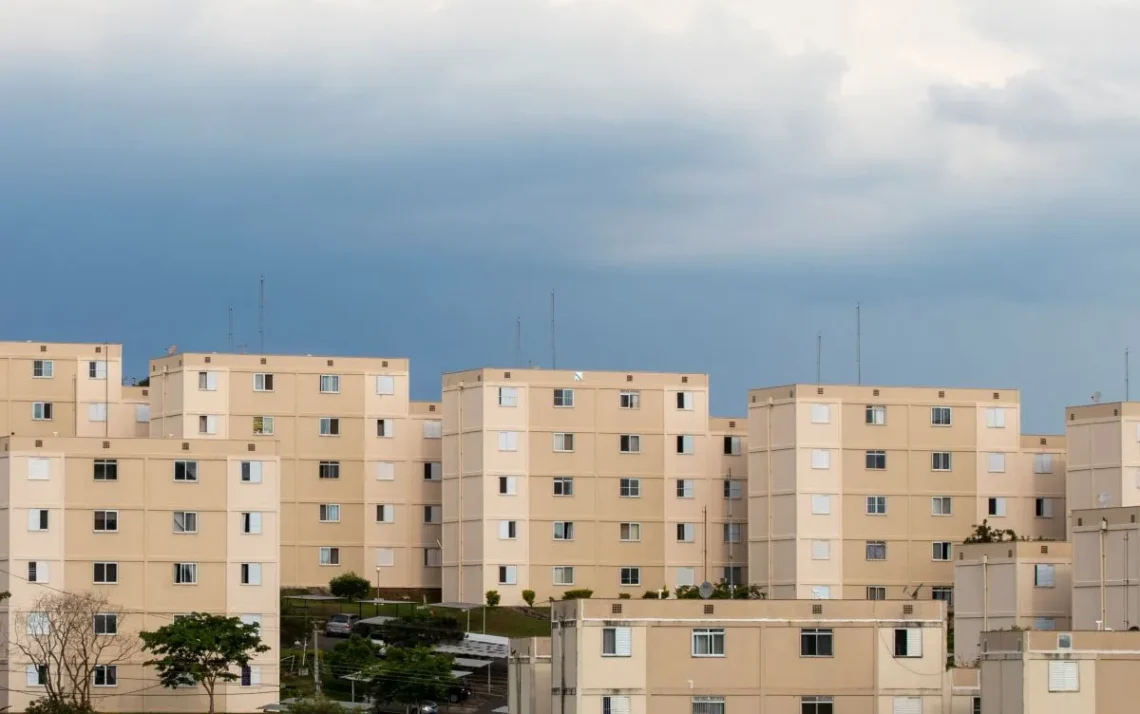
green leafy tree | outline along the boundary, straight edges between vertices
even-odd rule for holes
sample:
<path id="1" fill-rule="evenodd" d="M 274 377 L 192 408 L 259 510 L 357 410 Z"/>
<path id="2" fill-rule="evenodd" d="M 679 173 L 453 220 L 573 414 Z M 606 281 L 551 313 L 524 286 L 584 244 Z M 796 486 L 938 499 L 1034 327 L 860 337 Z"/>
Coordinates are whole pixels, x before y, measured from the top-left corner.
<path id="1" fill-rule="evenodd" d="M 245 624 L 239 618 L 195 612 L 177 619 L 153 632 L 140 632 L 144 650 L 154 656 L 144 664 L 156 668 L 162 686 L 172 688 L 193 683 L 202 685 L 208 697 L 209 714 L 215 713 L 215 693 L 218 682 L 238 681 L 239 675 L 232 669 L 247 666 L 254 654 L 263 653 L 271 649 L 261 642 L 258 624 Z"/>
<path id="2" fill-rule="evenodd" d="M 535 601 L 536 595 L 535 591 L 528 589 L 523 590 L 521 594 L 524 601 L 528 607 L 533 607 Z"/>
<path id="3" fill-rule="evenodd" d="M 345 709 L 336 701 L 320 696 L 315 696 L 295 700 L 286 706 L 285 711 L 289 714 L 345 714 Z"/>
<path id="4" fill-rule="evenodd" d="M 376 663 L 376 648 L 370 640 L 354 633 L 349 639 L 339 642 L 325 657 L 325 662 L 329 665 L 329 669 L 339 674 L 344 674 L 366 670 Z"/>
<path id="5" fill-rule="evenodd" d="M 494 590 L 490 590 L 486 592 L 486 602 L 487 606 L 493 608 L 498 607 L 501 601 L 501 597 L 498 591 Z"/>
<path id="6" fill-rule="evenodd" d="M 455 617 L 448 615 L 435 614 L 430 609 L 423 608 L 386 622 L 379 627 L 380 637 L 389 648 L 432 647 L 439 644 L 462 641 L 464 637 L 464 633 Z"/>
<path id="7" fill-rule="evenodd" d="M 1009 542 L 1018 540 L 1017 534 L 1011 529 L 1003 529 L 990 527 L 987 520 L 983 520 L 982 524 L 974 526 L 974 532 L 963 541 L 967 544 L 982 543 Z"/>
<path id="8" fill-rule="evenodd" d="M 383 706 L 390 703 L 407 704 L 418 704 L 424 701 L 437 701 L 446 700 L 449 689 L 456 683 L 451 673 L 455 659 L 450 655 L 437 653 L 426 647 L 406 648 L 389 648 L 386 658 L 378 663 L 372 671 L 372 679 L 369 684 L 369 691 L 374 703 L 374 711 L 380 712 Z"/>
<path id="9" fill-rule="evenodd" d="M 332 595 L 350 600 L 362 600 L 367 598 L 371 592 L 371 582 L 351 571 L 330 579 L 329 588 Z"/>

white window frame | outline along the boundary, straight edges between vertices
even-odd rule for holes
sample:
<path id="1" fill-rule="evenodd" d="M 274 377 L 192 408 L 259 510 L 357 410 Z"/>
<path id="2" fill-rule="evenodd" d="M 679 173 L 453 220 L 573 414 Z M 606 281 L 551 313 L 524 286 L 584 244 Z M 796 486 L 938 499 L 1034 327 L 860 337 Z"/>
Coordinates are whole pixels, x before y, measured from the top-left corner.
<path id="1" fill-rule="evenodd" d="M 180 511 L 172 512 L 172 533 L 178 535 L 192 535 L 198 533 L 198 513 L 195 511 Z M 181 515 L 181 531 L 179 528 L 179 523 Z"/>
<path id="2" fill-rule="evenodd" d="M 318 434 L 322 437 L 336 437 L 340 436 L 339 427 L 339 418 L 335 417 L 319 417 L 319 429 Z"/>
<path id="3" fill-rule="evenodd" d="M 554 477 L 552 481 L 552 495 L 559 498 L 566 497 L 572 497 L 574 494 L 574 477 Z"/>
<path id="4" fill-rule="evenodd" d="M 812 424 L 831 424 L 831 404 L 814 403 L 810 405 L 810 420 Z"/>
<path id="5" fill-rule="evenodd" d="M 45 480 L 50 480 L 51 476 L 51 459 L 40 457 L 29 457 L 27 460 L 27 479 L 40 481 Z"/>
<path id="6" fill-rule="evenodd" d="M 240 576 L 239 579 L 239 584 L 246 586 L 260 586 L 262 583 L 262 563 L 244 562 L 239 565 Z"/>
<path id="7" fill-rule="evenodd" d="M 33 379 L 50 379 L 54 378 L 54 360 L 33 360 Z M 35 373 L 39 370 L 39 374 Z"/>
<path id="8" fill-rule="evenodd" d="M 729 435 L 724 436 L 725 444 L 728 447 L 725 451 L 725 455 L 730 455 L 737 456 L 742 454 L 742 446 L 743 440 L 741 436 Z"/>
<path id="9" fill-rule="evenodd" d="M 498 584 L 503 585 L 517 585 L 517 565 L 499 565 L 497 569 Z"/>
<path id="10" fill-rule="evenodd" d="M 1048 670 L 1047 675 L 1048 689 L 1049 693 L 1066 692 L 1080 692 L 1080 673 L 1078 660 L 1055 660 L 1048 662 Z"/>
<path id="11" fill-rule="evenodd" d="M 1007 517 L 1007 503 L 1005 497 L 987 497 L 987 517 Z M 991 509 L 991 501 L 993 506 Z"/>
<path id="12" fill-rule="evenodd" d="M 198 433 L 209 435 L 216 435 L 218 430 L 218 417 L 215 415 L 199 415 L 199 426 Z"/>
<path id="13" fill-rule="evenodd" d="M 1053 499 L 1048 497 L 1037 497 L 1035 500 L 1035 518 L 1054 518 L 1054 506 Z"/>
<path id="14" fill-rule="evenodd" d="M 689 566 L 683 566 L 674 568 L 675 587 L 692 586 L 696 584 L 696 568 Z"/>
<path id="15" fill-rule="evenodd" d="M 946 451 L 936 451 L 931 453 L 931 470 L 935 472 L 947 472 L 952 471 L 952 452 Z"/>
<path id="16" fill-rule="evenodd" d="M 172 475 L 173 479 L 176 483 L 196 483 L 199 481 L 198 474 L 198 463 L 194 460 L 175 460 L 173 463 L 173 471 Z M 181 463 L 182 467 L 182 478 L 178 478 L 178 468 Z"/>
<path id="17" fill-rule="evenodd" d="M 240 467 L 240 474 L 239 479 L 241 483 L 254 484 L 260 484 L 263 480 L 264 463 L 260 461 L 242 461 Z"/>
<path id="18" fill-rule="evenodd" d="M 691 435 L 677 435 L 676 453 L 679 455 L 694 455 L 696 446 L 695 436 Z"/>
<path id="19" fill-rule="evenodd" d="M 272 416 L 266 416 L 256 416 L 252 417 L 252 423 L 251 430 L 253 435 L 269 436 L 274 435 L 275 423 L 275 418 Z M 258 425 L 260 419 L 260 429 Z"/>
<path id="20" fill-rule="evenodd" d="M 574 453 L 574 433 L 566 432 L 557 432 L 553 434 L 552 446 L 554 453 Z"/>
<path id="21" fill-rule="evenodd" d="M 500 520 L 498 524 L 498 540 L 516 540 L 518 536 L 518 522 L 514 520 Z M 430 508 L 429 505 L 424 508 Z"/>
<path id="22" fill-rule="evenodd" d="M 136 423 L 150 423 L 150 404 L 135 404 L 135 417 Z"/>
<path id="23" fill-rule="evenodd" d="M 953 515 L 953 502 L 952 497 L 946 496 L 935 496 L 931 498 L 931 515 L 938 517 L 947 517 Z"/>
<path id="24" fill-rule="evenodd" d="M 94 620 L 93 625 L 93 632 L 95 636 L 115 636 L 118 632 L 118 621 L 116 613 L 95 613 L 93 616 Z M 103 632 L 98 631 L 102 628 Z"/>
<path id="25" fill-rule="evenodd" d="M 949 427 L 953 425 L 953 411 L 952 407 L 946 406 L 931 406 L 930 422 L 932 427 Z"/>
<path id="26" fill-rule="evenodd" d="M 552 396 L 552 406 L 555 408 L 573 408 L 575 405 L 575 397 L 574 390 L 569 388 L 554 388 Z"/>
<path id="27" fill-rule="evenodd" d="M 99 585 L 109 585 L 118 584 L 118 561 L 96 561 L 92 563 L 92 583 Z M 99 580 L 97 575 L 99 566 L 102 566 L 103 572 L 103 579 Z M 111 573 L 113 567 L 113 578 Z"/>
<path id="28" fill-rule="evenodd" d="M 678 410 L 691 411 L 694 409 L 694 392 L 688 391 L 678 391 L 676 398 L 676 406 Z"/>
<path id="29" fill-rule="evenodd" d="M 622 390 L 619 395 L 619 408 L 624 409 L 640 409 L 640 390 Z"/>
<path id="30" fill-rule="evenodd" d="M 729 522 L 723 524 L 723 542 L 727 544 L 736 544 L 742 542 L 743 528 L 743 524 L 739 522 Z"/>
<path id="31" fill-rule="evenodd" d="M 1006 417 L 1005 415 L 1006 409 L 1002 407 L 987 407 L 987 428 L 994 429 L 1004 429 L 1006 426 Z"/>
<path id="32" fill-rule="evenodd" d="M 438 481 L 442 480 L 442 462 L 438 461 L 429 461 L 424 463 L 424 481 Z"/>
<path id="33" fill-rule="evenodd" d="M 1034 588 L 1056 588 L 1056 568 L 1054 564 L 1034 564 Z"/>
<path id="34" fill-rule="evenodd" d="M 263 532 L 263 513 L 251 511 L 249 512 L 240 512 L 241 526 L 242 534 L 255 535 L 261 535 Z M 334 504 L 338 510 L 338 522 L 339 520 L 339 505 Z M 321 504 L 325 506 L 330 504 Z"/>
<path id="35" fill-rule="evenodd" d="M 88 378 L 92 380 L 105 380 L 107 377 L 107 360 L 95 360 L 93 361 L 88 361 Z"/>
<path id="36" fill-rule="evenodd" d="M 322 374 L 319 379 L 319 392 L 325 394 L 340 394 L 340 375 Z"/>
<path id="37" fill-rule="evenodd" d="M 92 673 L 92 686 L 95 688 L 113 688 L 118 686 L 117 675 L 117 665 L 98 664 L 94 666 Z M 103 684 L 98 683 L 102 672 Z"/>
<path id="38" fill-rule="evenodd" d="M 619 541 L 624 542 L 641 542 L 641 524 L 637 522 L 623 522 L 619 524 Z"/>
<path id="39" fill-rule="evenodd" d="M 28 561 L 27 566 L 27 574 L 28 572 L 27 582 L 41 584 L 50 582 L 50 563 L 47 561 Z"/>
<path id="40" fill-rule="evenodd" d="M 813 449 L 811 453 L 811 468 L 817 470 L 823 470 L 830 469 L 831 465 L 831 451 L 828 449 Z"/>
<path id="41" fill-rule="evenodd" d="M 517 477 L 513 476 L 499 476 L 499 495 L 506 496 L 516 496 L 518 491 L 517 486 Z"/>
<path id="42" fill-rule="evenodd" d="M 104 402 L 92 403 L 88 404 L 88 421 L 98 423 L 106 422 L 108 417 L 108 404 Z"/>
<path id="43" fill-rule="evenodd" d="M 376 421 L 376 434 L 378 438 L 394 438 L 395 426 L 395 420 L 390 418 L 378 418 Z"/>
<path id="44" fill-rule="evenodd" d="M 883 516 L 887 514 L 887 497 L 876 495 L 866 497 L 865 509 L 866 515 L 877 516 Z M 881 504 L 881 510 L 878 509 Z"/>
<path id="45" fill-rule="evenodd" d="M 422 433 L 424 439 L 438 439 L 442 438 L 442 420 L 424 420 L 422 424 Z"/>
<path id="46" fill-rule="evenodd" d="M 619 570 L 619 583 L 621 587 L 637 587 L 641 585 L 641 570 L 639 566 L 621 566 Z"/>
<path id="47" fill-rule="evenodd" d="M 32 406 L 32 417 L 33 421 L 53 421 L 53 402 L 34 402 Z"/>
<path id="48" fill-rule="evenodd" d="M 375 395 L 387 396 L 395 394 L 395 377 L 391 375 L 376 375 L 375 380 Z"/>
<path id="49" fill-rule="evenodd" d="M 876 562 L 886 561 L 888 558 L 888 546 L 887 541 L 881 540 L 865 541 L 865 560 Z M 881 551 L 881 557 L 871 557 L 874 555 L 878 555 Z"/>
<path id="50" fill-rule="evenodd" d="M 501 452 L 518 452 L 518 432 L 512 431 L 498 431 L 498 450 Z"/>
<path id="51" fill-rule="evenodd" d="M 887 454 L 886 450 L 879 449 L 865 450 L 865 470 L 880 471 L 886 470 L 887 466 Z M 881 456 L 882 466 L 878 465 Z"/>
<path id="52" fill-rule="evenodd" d="M 328 503 L 318 504 L 318 520 L 322 523 L 339 523 L 341 520 L 341 508 L 340 504 Z M 242 531 L 248 533 L 250 531 Z"/>
<path id="53" fill-rule="evenodd" d="M 1034 455 L 1034 474 L 1053 474 L 1053 453 L 1039 453 Z"/>
<path id="54" fill-rule="evenodd" d="M 574 521 L 554 521 L 552 527 L 552 539 L 556 541 L 574 541 Z"/>
<path id="55" fill-rule="evenodd" d="M 253 376 L 253 391 L 258 392 L 274 392 L 274 383 L 273 373 L 255 373 Z"/>
<path id="56" fill-rule="evenodd" d="M 93 512 L 93 533 L 115 533 L 119 532 L 119 511 L 112 509 L 95 509 Z M 103 514 L 104 524 L 104 529 L 97 528 L 98 514 Z M 106 527 L 111 520 L 114 527 L 110 528 Z"/>
<path id="57" fill-rule="evenodd" d="M 517 397 L 517 387 L 498 387 L 498 405 L 501 407 L 516 407 L 518 402 Z"/>
<path id="58" fill-rule="evenodd" d="M 743 497 L 744 489 L 744 481 L 739 479 L 725 479 L 723 482 L 723 496 L 725 500 L 739 500 Z"/>
<path id="59" fill-rule="evenodd" d="M 619 496 L 622 498 L 641 498 L 641 479 L 633 477 L 621 477 L 619 480 Z"/>
<path id="60" fill-rule="evenodd" d="M 319 547 L 318 558 L 318 564 L 322 567 L 336 567 L 340 565 L 340 558 L 339 547 L 331 546 L 323 546 Z"/>
<path id="61" fill-rule="evenodd" d="M 676 482 L 675 492 L 677 498 L 686 499 L 691 499 L 695 498 L 695 479 L 677 479 Z"/>
<path id="62" fill-rule="evenodd" d="M 910 659 L 923 657 L 923 628 L 917 627 L 909 628 L 894 628 L 892 643 L 892 653 L 895 659 Z M 898 635 L 896 634 L 901 630 L 906 630 L 906 650 L 903 654 L 898 653 L 896 644 Z"/>
<path id="63" fill-rule="evenodd" d="M 442 505 L 424 505 L 424 524 L 437 524 L 442 522 Z"/>
<path id="64" fill-rule="evenodd" d="M 831 515 L 831 496 L 828 494 L 811 494 L 811 515 Z"/>
<path id="65" fill-rule="evenodd" d="M 395 508 L 393 504 L 381 503 L 383 504 L 376 504 L 376 516 L 377 514 L 376 523 L 390 524 L 395 522 Z"/>
<path id="66" fill-rule="evenodd" d="M 676 523 L 677 529 L 676 527 L 677 542 L 684 543 L 691 543 L 695 542 L 696 526 L 694 523 L 686 523 Z"/>
<path id="67" fill-rule="evenodd" d="M 602 651 L 601 653 L 603 657 L 632 657 L 632 628 L 628 627 L 602 627 Z M 612 640 L 612 648 L 607 652 L 607 639 Z M 607 632 L 613 633 L 611 637 L 607 637 Z"/>
<path id="68" fill-rule="evenodd" d="M 388 461 L 381 461 L 376 463 L 376 480 L 381 481 L 395 481 L 395 463 Z"/>
<path id="69" fill-rule="evenodd" d="M 628 454 L 635 454 L 640 453 L 640 435 L 632 434 L 623 434 L 619 436 L 619 453 Z"/>
<path id="70" fill-rule="evenodd" d="M 211 371 L 198 371 L 198 391 L 217 391 L 218 387 L 218 373 Z"/>
<path id="71" fill-rule="evenodd" d="M 173 584 L 181 586 L 192 586 L 198 584 L 198 580 L 197 563 L 189 562 L 177 562 L 173 564 L 174 569 Z"/>
<path id="72" fill-rule="evenodd" d="M 724 628 L 694 628 L 691 632 L 691 656 L 702 658 L 722 658 L 726 656 L 726 633 Z M 698 642 L 704 643 L 705 652 L 698 652 Z"/>
<path id="73" fill-rule="evenodd" d="M 887 409 L 886 405 L 867 405 L 865 409 L 865 425 L 874 426 L 882 426 L 886 425 Z"/>
<path id="74" fill-rule="evenodd" d="M 831 559 L 831 542 L 828 540 L 811 540 L 811 558 L 814 560 L 825 561 Z"/>
<path id="75" fill-rule="evenodd" d="M 931 558 L 933 562 L 950 562 L 952 559 L 952 542 L 946 541 L 934 541 L 932 544 Z"/>
<path id="76" fill-rule="evenodd" d="M 987 454 L 987 473 L 1006 473 L 1006 454 L 999 452 L 992 452 Z"/>
<path id="77" fill-rule="evenodd" d="M 33 508 L 27 510 L 27 530 L 30 532 L 46 532 L 50 530 L 50 524 L 52 519 L 50 509 Z"/>
<path id="78" fill-rule="evenodd" d="M 336 460 L 322 460 L 318 462 L 318 480 L 339 480 L 340 476 L 340 461 Z"/>
<path id="79" fill-rule="evenodd" d="M 552 569 L 552 584 L 559 586 L 567 586 L 574 585 L 574 566 L 554 566 Z"/>

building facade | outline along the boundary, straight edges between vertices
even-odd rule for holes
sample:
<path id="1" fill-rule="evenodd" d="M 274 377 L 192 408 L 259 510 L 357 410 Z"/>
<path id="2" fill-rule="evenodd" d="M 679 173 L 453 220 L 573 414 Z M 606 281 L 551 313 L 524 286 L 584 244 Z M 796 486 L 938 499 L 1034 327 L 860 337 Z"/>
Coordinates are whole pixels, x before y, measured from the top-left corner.
<path id="1" fill-rule="evenodd" d="M 0 701 L 17 712 L 44 694 L 42 674 L 14 643 L 31 634 L 43 597 L 61 593 L 101 595 L 123 615 L 101 625 L 128 637 L 166 625 L 177 615 L 196 611 L 227 615 L 258 623 L 270 651 L 256 656 L 239 683 L 219 687 L 218 711 L 250 712 L 277 699 L 279 642 L 279 520 L 280 470 L 275 443 L 21 436 L 0 438 L 0 521 L 8 533 L 0 542 L 0 588 L 12 594 L 0 606 L 5 631 L 12 635 L 6 650 Z M 113 711 L 205 711 L 203 689 L 163 690 L 140 652 L 97 676 L 93 693 L 97 709 Z"/>
<path id="2" fill-rule="evenodd" d="M 1071 515 L 1073 560 L 1072 593 L 1073 628 L 1089 630 L 1103 629 L 1126 630 L 1140 625 L 1140 523 L 1140 507 L 1117 507 L 1074 511 Z"/>
<path id="3" fill-rule="evenodd" d="M 1010 528 L 1027 537 L 1064 538 L 1065 437 L 1021 435 L 1019 393 L 1015 390 L 898 388 L 865 386 L 792 385 L 749 392 L 749 571 L 751 580 L 768 588 L 771 598 L 952 599 L 954 544 L 962 542 L 983 521 L 996 528 Z"/>
<path id="4" fill-rule="evenodd" d="M 510 640 L 510 649 L 508 677 L 508 711 L 512 714 L 551 714 L 551 637 L 533 637 L 531 638 L 518 638 Z"/>
<path id="5" fill-rule="evenodd" d="M 1103 508 L 1140 506 L 1140 404 L 1134 402 L 1100 403 L 1066 408 L 1066 432 L 1069 454 L 1067 466 L 1067 502 L 1069 511 Z"/>
<path id="6" fill-rule="evenodd" d="M 439 404 L 410 401 L 407 359 L 185 353 L 150 361 L 151 437 L 200 440 L 237 439 L 279 444 L 281 462 L 282 584 L 292 587 L 326 586 L 333 576 L 352 571 L 370 580 L 382 591 L 436 590 L 440 587 L 441 491 L 441 412 Z"/>
<path id="7" fill-rule="evenodd" d="M 523 590 L 534 590 L 539 601 L 561 597 L 567 590 L 586 588 L 601 596 L 640 595 L 646 591 L 724 579 L 747 583 L 744 421 L 709 418 L 706 375 L 493 369 L 444 374 L 443 591 L 445 600 L 481 603 L 487 590 L 498 590 L 505 604 L 520 604 Z"/>

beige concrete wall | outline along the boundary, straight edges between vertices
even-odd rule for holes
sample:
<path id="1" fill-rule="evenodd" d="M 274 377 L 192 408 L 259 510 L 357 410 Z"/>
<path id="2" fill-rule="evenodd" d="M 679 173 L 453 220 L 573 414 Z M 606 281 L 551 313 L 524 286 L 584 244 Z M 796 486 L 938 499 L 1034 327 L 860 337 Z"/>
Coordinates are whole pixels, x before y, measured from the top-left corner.
<path id="1" fill-rule="evenodd" d="M 552 701 L 551 692 L 552 670 L 551 657 L 551 637 L 512 639 L 508 673 L 508 711 L 512 714 L 550 714 Z"/>
<path id="2" fill-rule="evenodd" d="M 1105 626 L 1117 630 L 1125 630 L 1140 623 L 1140 568 L 1137 558 L 1140 553 L 1140 507 L 1119 507 L 1112 508 L 1072 511 L 1073 545 L 1073 565 L 1072 588 L 1073 627 L 1079 629 L 1096 629 L 1103 605 Z M 1102 519 L 1106 525 L 1102 531 Z"/>

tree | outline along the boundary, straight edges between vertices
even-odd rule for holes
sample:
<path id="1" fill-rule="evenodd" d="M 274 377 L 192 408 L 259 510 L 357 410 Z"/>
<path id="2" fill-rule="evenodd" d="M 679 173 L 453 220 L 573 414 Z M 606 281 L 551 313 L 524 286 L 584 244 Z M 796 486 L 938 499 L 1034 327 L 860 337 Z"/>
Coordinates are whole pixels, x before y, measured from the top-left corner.
<path id="1" fill-rule="evenodd" d="M 963 541 L 967 544 L 980 543 L 1009 542 L 1018 540 L 1016 533 L 1011 529 L 1005 529 L 993 528 L 988 525 L 988 520 L 983 520 L 982 525 L 974 525 L 974 532 Z"/>
<path id="2" fill-rule="evenodd" d="M 524 601 L 528 607 L 533 607 L 535 601 L 536 595 L 535 591 L 528 589 L 522 591 L 521 595 Z"/>
<path id="3" fill-rule="evenodd" d="M 465 633 L 460 629 L 459 622 L 453 616 L 436 614 L 429 609 L 423 608 L 386 622 L 379 627 L 380 636 L 388 648 L 432 647 L 439 644 L 462 641 Z"/>
<path id="4" fill-rule="evenodd" d="M 12 644 L 29 663 L 47 673 L 43 683 L 50 706 L 91 710 L 91 692 L 97 669 L 106 676 L 104 668 L 116 666 L 138 652 L 138 641 L 124 630 L 125 611 L 102 596 L 88 593 L 73 593 L 53 592 L 39 597 L 26 612 L 17 614 L 13 630 L 15 636 Z"/>
<path id="5" fill-rule="evenodd" d="M 239 675 L 232 671 L 236 667 L 247 667 L 254 654 L 267 652 L 270 648 L 261 642 L 258 624 L 245 624 L 239 618 L 195 612 L 177 619 L 153 632 L 140 632 L 144 650 L 156 656 L 144 663 L 157 669 L 162 686 L 172 688 L 189 684 L 201 684 L 207 693 L 209 704 L 209 714 L 215 714 L 214 700 L 217 683 L 239 680 Z"/>
<path id="6" fill-rule="evenodd" d="M 367 598 L 371 591 L 371 582 L 351 571 L 330 579 L 329 588 L 332 595 L 350 600 L 362 600 Z"/>
<path id="7" fill-rule="evenodd" d="M 359 635 L 353 634 L 349 638 L 337 644 L 325 657 L 325 661 L 330 669 L 339 675 L 366 670 L 376 663 L 376 646 L 369 640 Z"/>
<path id="8" fill-rule="evenodd" d="M 494 590 L 490 590 L 486 592 L 486 603 L 488 607 L 493 608 L 498 607 L 501 601 L 501 597 L 498 591 Z"/>
<path id="9" fill-rule="evenodd" d="M 387 655 L 372 671 L 372 679 L 369 684 L 369 691 L 374 703 L 374 711 L 381 711 L 380 707 L 388 703 L 415 704 L 428 700 L 437 701 L 446 699 L 449 689 L 456 683 L 451 673 L 455 659 L 450 655 L 437 653 L 426 647 L 410 648 L 389 648 Z"/>

